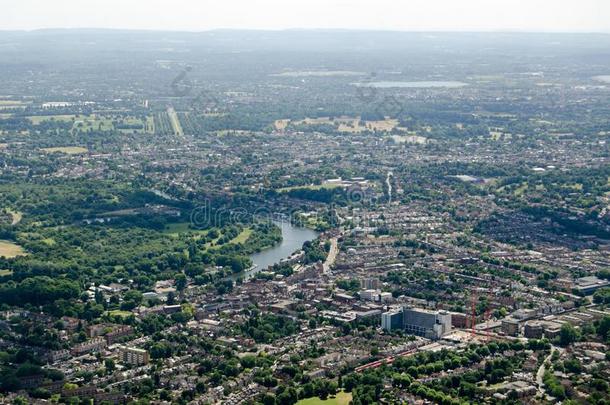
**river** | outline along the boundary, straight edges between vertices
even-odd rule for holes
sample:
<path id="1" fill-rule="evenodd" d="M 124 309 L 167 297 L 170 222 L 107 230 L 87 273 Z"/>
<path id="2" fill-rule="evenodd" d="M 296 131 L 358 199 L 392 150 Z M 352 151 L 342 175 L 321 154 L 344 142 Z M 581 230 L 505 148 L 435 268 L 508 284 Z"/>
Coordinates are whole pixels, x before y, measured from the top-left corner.
<path id="1" fill-rule="evenodd" d="M 273 221 L 276 225 L 280 227 L 282 232 L 282 239 L 281 243 L 273 247 L 251 255 L 250 257 L 255 267 L 252 269 L 236 276 L 247 279 L 259 272 L 266 269 L 270 266 L 279 262 L 288 257 L 301 248 L 304 242 L 313 240 L 317 238 L 319 233 L 308 228 L 294 226 L 288 222 L 284 221 Z"/>

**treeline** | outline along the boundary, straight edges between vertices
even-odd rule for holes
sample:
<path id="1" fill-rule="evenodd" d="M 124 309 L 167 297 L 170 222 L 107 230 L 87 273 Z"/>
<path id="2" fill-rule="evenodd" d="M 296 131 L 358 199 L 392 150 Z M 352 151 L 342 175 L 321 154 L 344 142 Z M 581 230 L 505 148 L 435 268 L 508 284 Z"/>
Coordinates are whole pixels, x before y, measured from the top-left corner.
<path id="1" fill-rule="evenodd" d="M 318 188 L 300 187 L 291 189 L 282 193 L 294 198 L 325 203 L 329 203 L 343 201 L 347 198 L 347 196 L 345 189 L 340 187 L 330 188 L 323 188 L 325 187 Z"/>
<path id="2" fill-rule="evenodd" d="M 58 278 L 53 278 L 45 276 L 35 276 L 19 282 L 14 282 L 10 281 L 6 283 L 0 284 L 0 304 L 17 305 L 31 304 L 36 306 L 49 304 L 61 299 L 67 300 L 79 297 L 81 290 L 80 286 L 74 281 Z"/>
<path id="3" fill-rule="evenodd" d="M 562 226 L 565 231 L 572 234 L 581 235 L 592 235 L 604 239 L 610 239 L 610 226 L 604 226 L 599 223 L 586 218 L 582 218 L 572 214 L 558 211 L 549 207 L 539 206 L 530 206 L 522 208 L 522 211 L 538 220 L 549 218 L 554 222 Z"/>

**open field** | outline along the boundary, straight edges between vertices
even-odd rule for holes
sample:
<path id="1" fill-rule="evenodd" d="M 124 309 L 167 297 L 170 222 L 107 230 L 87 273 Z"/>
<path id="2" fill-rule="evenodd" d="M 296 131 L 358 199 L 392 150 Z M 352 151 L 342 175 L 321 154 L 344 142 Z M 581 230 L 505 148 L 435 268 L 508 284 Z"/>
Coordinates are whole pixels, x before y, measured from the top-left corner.
<path id="1" fill-rule="evenodd" d="M 188 222 L 180 222 L 178 223 L 172 223 L 167 225 L 163 232 L 173 237 L 177 237 L 182 233 L 190 233 L 194 234 L 197 238 L 208 233 L 208 230 L 200 230 L 191 228 L 188 226 L 192 223 Z"/>
<path id="2" fill-rule="evenodd" d="M 145 128 L 145 132 L 147 133 L 154 134 L 155 130 L 154 122 L 154 118 L 152 116 L 148 116 L 146 119 Z"/>
<path id="3" fill-rule="evenodd" d="M 168 224 L 163 232 L 169 236 L 173 237 L 177 237 L 181 234 L 189 233 L 196 239 L 201 237 L 207 235 L 210 230 L 200 230 L 189 228 L 190 222 L 181 222 L 179 223 Z M 239 235 L 238 235 L 227 243 L 232 244 L 237 244 L 246 242 L 253 232 L 252 228 L 244 228 Z M 205 245 L 205 249 L 216 248 L 216 244 L 223 234 L 219 234 L 219 236 L 213 240 L 206 243 Z"/>
<path id="4" fill-rule="evenodd" d="M 325 400 L 321 400 L 320 398 L 316 397 L 301 400 L 297 402 L 297 405 L 317 405 L 321 404 L 326 405 L 348 405 L 352 399 L 352 393 L 340 392 L 334 397 L 330 397 Z"/>
<path id="5" fill-rule="evenodd" d="M 85 115 L 65 114 L 63 115 L 49 115 L 31 116 L 27 117 L 34 125 L 38 125 L 46 121 L 73 122 L 73 129 L 82 131 L 97 130 L 107 131 L 116 130 L 120 131 L 124 133 L 143 132 L 154 133 L 154 123 L 152 117 L 148 117 L 144 120 L 134 116 L 126 116 L 104 115 L 95 114 Z"/>
<path id="6" fill-rule="evenodd" d="M 252 229 L 249 228 L 245 228 L 239 235 L 232 239 L 229 243 L 234 244 L 245 243 L 252 233 Z"/>
<path id="7" fill-rule="evenodd" d="M 54 147 L 50 148 L 43 148 L 42 151 L 49 153 L 63 153 L 67 154 L 72 155 L 87 153 L 88 149 L 81 147 Z"/>
<path id="8" fill-rule="evenodd" d="M 132 315 L 132 312 L 119 310 L 108 311 L 108 315 L 113 316 L 118 316 L 124 318 L 126 318 Z"/>
<path id="9" fill-rule="evenodd" d="M 97 130 L 106 131 L 113 130 L 114 127 L 112 119 L 93 114 L 89 116 L 77 117 L 74 122 L 74 126 L 73 129 L 84 131 L 91 130 Z"/>
<path id="10" fill-rule="evenodd" d="M 42 239 L 42 242 L 49 246 L 54 246 L 56 243 L 55 239 L 51 238 L 44 238 L 46 239 Z"/>
<path id="11" fill-rule="evenodd" d="M 176 112 L 173 108 L 172 109 L 171 107 L 167 109 L 167 113 L 170 119 L 171 124 L 175 135 L 182 137 L 184 136 L 183 130 L 180 123 L 178 116 Z"/>
<path id="12" fill-rule="evenodd" d="M 22 247 L 12 242 L 4 240 L 0 240 L 0 257 L 13 258 L 13 257 L 22 256 L 26 254 Z"/>
<path id="13" fill-rule="evenodd" d="M 47 115 L 43 116 L 32 116 L 26 117 L 33 123 L 31 124 L 37 125 L 45 121 L 56 121 L 67 122 L 72 121 L 78 116 L 74 115 Z"/>
<path id="14" fill-rule="evenodd" d="M 274 123 L 276 130 L 285 130 L 290 124 L 295 125 L 330 125 L 336 128 L 338 132 L 353 133 L 360 133 L 365 131 L 380 132 L 390 132 L 398 127 L 399 121 L 395 119 L 391 119 L 387 118 L 383 120 L 369 121 L 362 121 L 360 117 L 349 117 L 344 116 L 340 117 L 333 117 L 307 118 L 297 121 L 292 121 L 288 119 L 276 120 Z"/>

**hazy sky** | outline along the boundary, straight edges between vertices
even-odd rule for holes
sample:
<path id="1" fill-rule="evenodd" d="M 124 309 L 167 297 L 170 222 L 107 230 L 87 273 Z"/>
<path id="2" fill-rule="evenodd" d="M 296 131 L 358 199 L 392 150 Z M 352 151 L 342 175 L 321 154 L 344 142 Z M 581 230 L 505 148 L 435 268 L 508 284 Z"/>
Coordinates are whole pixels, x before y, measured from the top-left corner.
<path id="1" fill-rule="evenodd" d="M 489 30 L 610 32 L 610 0 L 214 0 L 0 0 L 0 30 L 70 27 L 89 27 L 182 30 L 197 31 L 221 28 L 280 29 L 289 28 L 352 28 L 359 29 L 471 31 Z"/>

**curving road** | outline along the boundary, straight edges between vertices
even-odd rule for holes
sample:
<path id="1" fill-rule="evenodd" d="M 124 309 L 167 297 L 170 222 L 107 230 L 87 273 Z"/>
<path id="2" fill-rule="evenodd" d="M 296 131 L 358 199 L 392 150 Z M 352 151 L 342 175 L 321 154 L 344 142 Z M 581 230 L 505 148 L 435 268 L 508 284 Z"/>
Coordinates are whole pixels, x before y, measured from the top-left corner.
<path id="1" fill-rule="evenodd" d="M 546 357 L 537 371 L 536 376 L 536 382 L 538 386 L 538 390 L 544 399 L 546 396 L 546 391 L 544 388 L 544 384 L 543 380 L 544 374 L 546 370 L 546 363 L 551 361 L 550 360 L 554 351 L 557 350 L 559 351 L 560 355 L 563 353 L 563 349 L 555 347 L 556 346 L 551 346 L 550 354 Z"/>
<path id="2" fill-rule="evenodd" d="M 323 265 L 323 272 L 327 274 L 330 270 L 330 266 L 335 262 L 338 252 L 338 237 L 334 237 L 330 239 L 331 246 L 327 257 Z"/>

